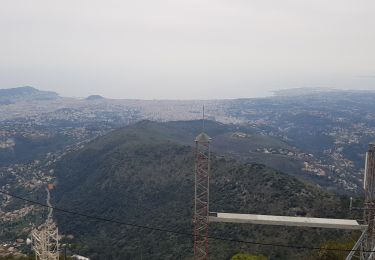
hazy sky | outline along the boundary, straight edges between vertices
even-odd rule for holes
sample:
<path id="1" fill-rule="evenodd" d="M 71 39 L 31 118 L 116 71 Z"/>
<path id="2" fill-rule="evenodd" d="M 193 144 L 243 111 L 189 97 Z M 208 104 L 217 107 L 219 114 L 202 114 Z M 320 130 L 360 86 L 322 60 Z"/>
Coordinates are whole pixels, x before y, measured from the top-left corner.
<path id="1" fill-rule="evenodd" d="M 361 89 L 375 89 L 375 0 L 131 0 L 1 0 L 0 15 L 0 88 L 28 85 L 47 90 L 54 90 L 65 96 L 85 96 L 91 94 L 98 94 L 114 98 L 177 98 L 181 99 L 196 98 L 229 98 L 262 96 L 274 89 L 301 87 L 327 87 Z"/>

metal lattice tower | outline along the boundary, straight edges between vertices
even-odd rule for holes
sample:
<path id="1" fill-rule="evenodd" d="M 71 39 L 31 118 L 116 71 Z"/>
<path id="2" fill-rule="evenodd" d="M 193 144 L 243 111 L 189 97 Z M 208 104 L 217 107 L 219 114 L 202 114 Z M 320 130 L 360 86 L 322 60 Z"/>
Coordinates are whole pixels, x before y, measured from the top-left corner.
<path id="1" fill-rule="evenodd" d="M 53 221 L 52 216 L 53 211 L 52 207 L 50 203 L 50 193 L 49 189 L 46 189 L 47 193 L 47 204 L 49 208 L 48 216 L 46 222 L 41 225 L 37 228 L 33 230 L 31 234 L 32 238 L 32 248 L 35 253 L 36 260 L 59 260 L 59 241 L 58 228 L 55 222 Z"/>
<path id="2" fill-rule="evenodd" d="M 208 260 L 208 233 L 209 211 L 209 189 L 210 167 L 210 146 L 211 138 L 203 132 L 197 136 L 195 140 L 196 145 L 195 164 L 195 188 L 194 211 L 193 221 L 194 223 L 194 260 Z"/>
<path id="3" fill-rule="evenodd" d="M 367 235 L 363 244 L 364 251 L 372 251 L 375 246 L 375 222 L 374 224 L 375 218 L 375 143 L 371 143 L 369 146 L 369 150 L 366 154 L 365 168 L 364 187 L 365 192 L 364 213 L 364 221 L 366 225 L 368 225 L 367 231 Z M 366 260 L 371 254 L 364 252 L 363 255 Z"/>
<path id="4" fill-rule="evenodd" d="M 366 154 L 365 166 L 364 183 L 365 200 L 364 201 L 364 213 L 363 217 L 364 223 L 367 227 L 355 245 L 350 253 L 345 260 L 355 259 L 366 260 L 371 260 L 375 259 L 375 253 L 372 251 L 375 251 L 375 143 L 370 143 L 368 151 Z"/>

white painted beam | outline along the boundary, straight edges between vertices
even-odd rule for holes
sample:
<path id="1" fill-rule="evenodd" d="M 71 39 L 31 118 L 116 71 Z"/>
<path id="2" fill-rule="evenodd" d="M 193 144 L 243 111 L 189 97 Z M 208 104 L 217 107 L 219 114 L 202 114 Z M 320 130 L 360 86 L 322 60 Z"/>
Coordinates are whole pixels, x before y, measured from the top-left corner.
<path id="1" fill-rule="evenodd" d="M 366 225 L 359 224 L 356 220 L 342 219 L 315 218 L 307 217 L 295 217 L 285 216 L 263 215 L 246 214 L 224 213 L 210 213 L 209 220 L 211 222 L 219 222 L 236 223 L 269 225 L 292 226 L 306 227 L 325 228 L 339 229 L 358 230 L 362 230 L 366 229 Z"/>

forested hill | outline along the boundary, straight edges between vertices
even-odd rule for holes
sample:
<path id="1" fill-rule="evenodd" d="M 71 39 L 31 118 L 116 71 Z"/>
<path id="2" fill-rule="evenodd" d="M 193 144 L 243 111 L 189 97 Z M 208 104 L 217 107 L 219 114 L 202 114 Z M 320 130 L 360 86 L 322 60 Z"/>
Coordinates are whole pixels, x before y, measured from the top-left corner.
<path id="1" fill-rule="evenodd" d="M 57 164 L 56 171 L 58 184 L 53 195 L 57 207 L 78 211 L 88 214 L 135 224 L 191 233 L 191 228 L 193 193 L 193 150 L 191 146 L 181 144 L 178 140 L 192 140 L 191 136 L 198 134 L 201 127 L 195 122 L 174 123 L 180 127 L 147 121 L 142 122 L 115 131 L 97 139 L 78 152 L 70 154 Z M 225 212 L 298 215 L 322 217 L 345 217 L 347 211 L 338 197 L 288 175 L 276 171 L 260 164 L 241 163 L 229 158 L 213 154 L 210 202 L 212 211 Z M 60 229 L 64 234 L 71 233 L 75 235 L 75 251 L 95 259 L 192 259 L 192 241 L 191 237 L 90 220 L 85 218 L 54 212 Z M 219 224 L 211 223 L 210 228 L 210 235 L 243 240 L 304 246 L 316 246 L 328 239 L 343 235 L 336 231 L 325 231 L 317 229 L 300 229 L 243 225 Z M 300 259 L 312 252 L 285 248 L 252 246 L 247 244 L 211 240 L 210 245 L 211 259 L 227 259 L 239 252 L 260 253 L 278 259 Z M 219 127 L 212 130 L 208 124 L 205 130 L 212 135 L 225 129 Z"/>

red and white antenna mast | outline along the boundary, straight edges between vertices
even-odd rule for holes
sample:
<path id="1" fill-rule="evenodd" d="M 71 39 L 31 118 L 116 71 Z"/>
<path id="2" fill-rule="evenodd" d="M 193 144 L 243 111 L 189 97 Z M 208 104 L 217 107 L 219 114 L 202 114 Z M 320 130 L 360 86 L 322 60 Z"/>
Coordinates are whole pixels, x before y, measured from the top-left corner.
<path id="1" fill-rule="evenodd" d="M 194 260 L 208 260 L 208 234 L 209 212 L 209 189 L 210 167 L 210 145 L 211 139 L 204 131 L 204 106 L 203 108 L 203 113 L 202 132 L 195 139 L 196 148 L 195 155 L 195 188 L 194 211 L 194 215 L 193 219 L 194 225 Z"/>

